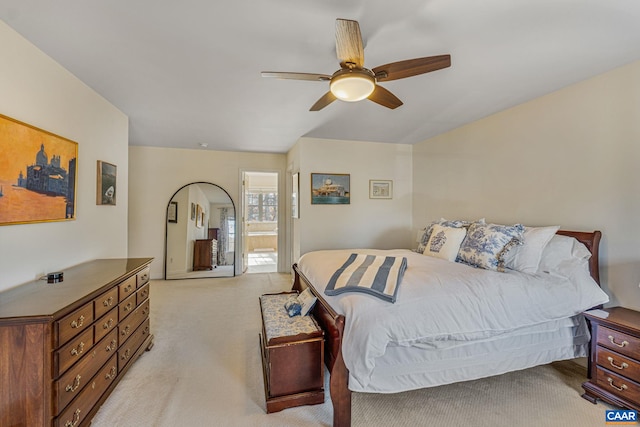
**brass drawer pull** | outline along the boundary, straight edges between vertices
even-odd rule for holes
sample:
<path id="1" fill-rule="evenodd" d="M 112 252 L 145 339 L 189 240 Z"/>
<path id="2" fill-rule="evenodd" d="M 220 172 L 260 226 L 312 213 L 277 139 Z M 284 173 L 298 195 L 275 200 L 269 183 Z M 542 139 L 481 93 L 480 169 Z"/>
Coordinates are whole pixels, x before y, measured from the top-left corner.
<path id="1" fill-rule="evenodd" d="M 616 365 L 614 362 L 614 360 L 612 357 L 608 357 L 607 360 L 610 362 L 611 366 L 612 366 L 620 370 L 630 367 L 629 366 L 626 362 L 624 362 L 620 365 Z"/>
<path id="2" fill-rule="evenodd" d="M 108 329 L 112 327 L 114 321 L 111 317 L 108 321 L 103 324 L 103 329 Z"/>
<path id="3" fill-rule="evenodd" d="M 103 301 L 103 305 L 104 307 L 108 307 L 113 305 L 114 298 L 112 296 L 107 299 L 108 300 Z"/>
<path id="4" fill-rule="evenodd" d="M 144 273 L 144 274 L 140 276 L 141 280 L 141 282 L 143 282 L 147 281 L 148 277 L 148 273 Z"/>
<path id="5" fill-rule="evenodd" d="M 132 288 L 132 285 L 130 284 L 128 285 L 124 288 L 124 292 L 127 293 L 131 292 Z"/>
<path id="6" fill-rule="evenodd" d="M 130 330 L 130 325 L 128 325 L 122 330 L 121 335 L 123 336 L 127 336 L 125 335 L 129 334 Z"/>
<path id="7" fill-rule="evenodd" d="M 105 375 L 105 379 L 109 380 L 110 379 L 115 378 L 116 374 L 117 374 L 117 370 L 116 366 L 112 366 L 111 370 Z"/>
<path id="8" fill-rule="evenodd" d="M 609 377 L 607 378 L 608 382 L 610 385 L 610 386 L 619 391 L 623 391 L 627 389 L 627 385 L 623 384 L 619 387 L 613 384 L 613 379 Z"/>
<path id="9" fill-rule="evenodd" d="M 128 349 L 122 354 L 121 359 L 122 360 L 127 360 L 130 356 L 130 349 Z"/>
<path id="10" fill-rule="evenodd" d="M 622 348 L 629 344 L 626 340 L 619 344 L 615 342 L 615 338 L 611 335 L 609 335 L 608 338 L 612 344 L 613 344 L 621 348 Z"/>
<path id="11" fill-rule="evenodd" d="M 131 310 L 132 308 L 132 303 L 130 302 L 128 303 L 127 303 L 125 307 L 122 309 L 126 312 Z"/>
<path id="12" fill-rule="evenodd" d="M 80 342 L 80 343 L 77 348 L 75 348 L 71 349 L 70 354 L 73 356 L 79 355 L 83 353 L 83 349 L 85 345 L 84 342 Z"/>
<path id="13" fill-rule="evenodd" d="M 75 425 L 79 422 L 80 418 L 80 414 L 81 410 L 80 409 L 76 409 L 72 420 L 65 423 L 65 427 L 75 427 Z"/>
<path id="14" fill-rule="evenodd" d="M 82 327 L 85 318 L 82 314 L 79 319 L 72 321 L 70 325 L 71 327 L 72 328 L 77 328 Z"/>
<path id="15" fill-rule="evenodd" d="M 80 385 L 81 376 L 79 375 L 78 374 L 75 378 L 74 383 L 72 384 L 67 385 L 65 389 L 68 392 L 73 392 L 78 389 L 78 388 Z"/>
<path id="16" fill-rule="evenodd" d="M 109 352 L 115 349 L 117 343 L 115 339 L 113 339 L 109 345 L 105 348 L 106 352 Z"/>

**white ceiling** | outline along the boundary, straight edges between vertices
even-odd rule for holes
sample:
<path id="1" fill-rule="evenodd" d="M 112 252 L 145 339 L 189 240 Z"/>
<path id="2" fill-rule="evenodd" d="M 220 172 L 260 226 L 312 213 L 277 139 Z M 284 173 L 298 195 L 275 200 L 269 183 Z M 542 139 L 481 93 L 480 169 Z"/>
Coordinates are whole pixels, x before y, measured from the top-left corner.
<path id="1" fill-rule="evenodd" d="M 130 117 L 130 145 L 195 148 L 205 142 L 209 149 L 241 151 L 285 152 L 302 136 L 411 144 L 590 77 L 640 59 L 640 0 L 406 0 L 394 2 L 378 0 L 34 0 L 1 0 L 0 18 Z M 392 111 L 371 102 L 347 103 L 338 101 L 319 112 L 308 112 L 309 107 L 328 90 L 328 83 L 261 78 L 260 71 L 288 71 L 332 74 L 338 67 L 335 50 L 334 28 L 336 17 L 359 20 L 365 44 L 365 66 L 369 68 L 405 59 L 451 53 L 452 67 L 440 71 L 381 84 L 405 102 L 400 108 Z"/>

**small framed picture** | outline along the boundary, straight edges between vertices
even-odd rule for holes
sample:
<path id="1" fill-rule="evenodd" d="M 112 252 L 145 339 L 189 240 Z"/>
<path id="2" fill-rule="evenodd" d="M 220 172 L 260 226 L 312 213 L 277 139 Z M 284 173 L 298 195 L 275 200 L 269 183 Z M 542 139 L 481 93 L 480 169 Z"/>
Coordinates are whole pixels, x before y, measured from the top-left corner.
<path id="1" fill-rule="evenodd" d="M 195 203 L 191 203 L 191 220 L 195 220 L 196 216 L 196 208 Z"/>
<path id="2" fill-rule="evenodd" d="M 97 160 L 97 190 L 96 205 L 116 205 L 116 188 L 117 166 L 109 163 Z"/>
<path id="3" fill-rule="evenodd" d="M 292 218 L 296 218 L 296 219 L 300 218 L 299 205 L 299 173 L 294 173 L 292 176 Z"/>
<path id="4" fill-rule="evenodd" d="M 392 199 L 393 193 L 393 181 L 389 180 L 369 180 L 369 199 Z"/>
<path id="5" fill-rule="evenodd" d="M 167 213 L 167 218 L 168 222 L 173 223 L 177 223 L 178 203 L 176 202 L 170 202 Z"/>

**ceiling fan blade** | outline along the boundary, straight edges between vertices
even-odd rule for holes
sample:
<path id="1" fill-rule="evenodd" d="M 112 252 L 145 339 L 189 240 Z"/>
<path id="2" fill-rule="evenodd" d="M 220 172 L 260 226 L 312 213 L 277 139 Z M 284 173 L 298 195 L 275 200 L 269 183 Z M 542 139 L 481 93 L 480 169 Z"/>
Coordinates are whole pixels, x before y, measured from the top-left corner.
<path id="1" fill-rule="evenodd" d="M 381 86 L 376 85 L 374 92 L 367 98 L 370 100 L 378 104 L 391 109 L 394 109 L 404 104 L 403 102 L 389 91 Z"/>
<path id="2" fill-rule="evenodd" d="M 364 64 L 364 52 L 362 38 L 358 22 L 353 20 L 336 19 L 336 50 L 338 59 L 342 68 L 348 68 L 348 63 L 352 63 L 358 68 L 362 68 Z"/>
<path id="3" fill-rule="evenodd" d="M 310 73 L 284 72 L 274 72 L 269 71 L 261 73 L 262 77 L 270 77 L 282 79 L 304 80 L 315 81 L 328 81 L 332 78 L 330 75 Z"/>
<path id="4" fill-rule="evenodd" d="M 337 99 L 333 93 L 329 91 L 318 100 L 310 109 L 310 111 L 318 111 L 322 109 Z"/>
<path id="5" fill-rule="evenodd" d="M 372 70 L 376 76 L 376 81 L 390 81 L 409 77 L 430 72 L 449 67 L 451 64 L 451 59 L 450 55 L 435 56 L 411 59 L 387 64 L 373 68 Z"/>

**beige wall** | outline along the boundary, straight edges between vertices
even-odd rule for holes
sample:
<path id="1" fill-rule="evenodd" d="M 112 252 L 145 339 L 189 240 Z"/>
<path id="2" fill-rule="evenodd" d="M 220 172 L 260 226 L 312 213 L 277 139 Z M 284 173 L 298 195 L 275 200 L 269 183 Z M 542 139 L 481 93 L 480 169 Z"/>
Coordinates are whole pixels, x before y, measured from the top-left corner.
<path id="1" fill-rule="evenodd" d="M 294 261 L 301 255 L 312 250 L 367 247 L 384 249 L 388 248 L 409 247 L 411 243 L 411 203 L 412 181 L 411 146 L 397 144 L 301 138 L 289 154 L 288 163 L 292 172 L 300 171 L 300 219 L 294 219 Z M 349 205 L 311 205 L 310 173 L 350 173 L 351 199 Z M 369 199 L 369 183 L 370 179 L 393 180 L 393 199 Z"/>
<path id="2" fill-rule="evenodd" d="M 150 256 L 156 258 L 151 267 L 151 278 L 164 278 L 165 215 L 168 202 L 178 189 L 191 182 L 209 182 L 220 186 L 229 193 L 238 211 L 242 208 L 239 199 L 241 170 L 267 170 L 278 171 L 281 177 L 280 192 L 284 194 L 284 175 L 286 167 L 286 155 L 280 154 L 230 152 L 131 146 L 129 150 L 130 171 L 129 188 L 129 256 L 135 257 Z M 285 211 L 283 201 L 280 208 L 280 217 L 282 220 Z M 236 247 L 237 259 L 241 251 Z M 237 262 L 236 269 L 240 266 Z"/>
<path id="3" fill-rule="evenodd" d="M 0 51 L 3 59 L 0 64 L 0 113 L 72 140 L 78 143 L 76 210 L 76 221 L 0 226 L 0 291 L 37 278 L 47 272 L 58 271 L 90 259 L 127 256 L 128 162 L 128 119 L 124 114 L 1 21 L 0 22 Z M 96 163 L 97 159 L 117 165 L 117 206 L 96 206 Z"/>
<path id="4" fill-rule="evenodd" d="M 640 310 L 640 228 L 637 224 L 640 213 L 640 71 L 640 61 L 572 86 L 415 145 L 413 156 L 413 179 L 414 193 L 413 212 L 414 232 L 429 221 L 441 217 L 474 219 L 485 216 L 488 221 L 506 223 L 521 222 L 528 225 L 544 225 L 557 224 L 566 229 L 602 231 L 601 273 L 602 281 L 614 303 Z"/>

